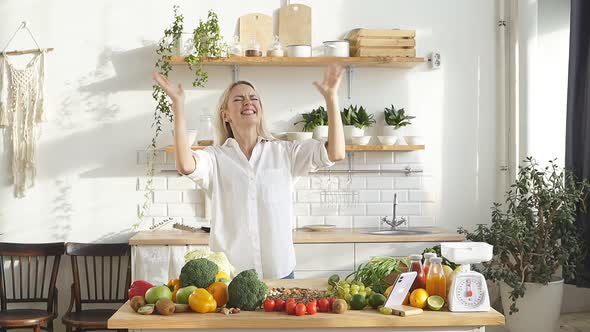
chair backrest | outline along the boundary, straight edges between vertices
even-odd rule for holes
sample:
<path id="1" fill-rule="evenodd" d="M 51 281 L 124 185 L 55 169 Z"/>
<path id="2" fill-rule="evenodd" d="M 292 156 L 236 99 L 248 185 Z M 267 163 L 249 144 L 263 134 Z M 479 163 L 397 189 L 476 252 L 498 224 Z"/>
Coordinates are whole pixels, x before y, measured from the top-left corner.
<path id="1" fill-rule="evenodd" d="M 83 303 L 124 303 L 127 299 L 127 291 L 130 285 L 131 273 L 130 248 L 127 243 L 67 243 L 66 248 L 66 254 L 71 256 L 71 262 L 74 281 L 73 287 L 76 309 L 79 312 Z"/>
<path id="2" fill-rule="evenodd" d="M 40 302 L 47 302 L 47 312 L 54 313 L 54 305 L 57 300 L 57 290 L 55 286 L 59 268 L 60 259 L 64 252 L 65 246 L 64 242 L 52 243 L 8 243 L 2 242 L 0 245 L 0 267 L 2 267 L 0 275 L 0 294 L 1 310 L 7 310 L 7 303 Z"/>

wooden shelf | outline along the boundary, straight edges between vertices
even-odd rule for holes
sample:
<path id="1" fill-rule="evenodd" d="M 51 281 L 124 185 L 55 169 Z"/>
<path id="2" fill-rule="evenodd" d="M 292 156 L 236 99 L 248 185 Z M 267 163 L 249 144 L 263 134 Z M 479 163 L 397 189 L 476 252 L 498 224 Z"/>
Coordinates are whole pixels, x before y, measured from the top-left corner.
<path id="1" fill-rule="evenodd" d="M 423 150 L 425 149 L 425 145 L 346 145 L 346 151 L 399 151 L 410 151 Z M 175 146 L 168 146 L 165 148 L 165 152 L 170 153 L 175 153 Z M 205 146 L 191 146 L 191 150 L 201 150 L 207 147 Z"/>
<path id="2" fill-rule="evenodd" d="M 323 66 L 332 63 L 338 63 L 345 66 L 349 65 L 365 67 L 377 66 L 390 67 L 412 67 L 418 64 L 426 62 L 427 59 L 420 57 L 394 57 L 373 56 L 369 57 L 310 57 L 306 58 L 298 57 L 240 57 L 218 58 L 208 58 L 204 59 L 203 64 L 208 65 L 221 65 L 229 66 L 233 65 L 248 66 Z M 173 56 L 169 62 L 174 65 L 186 65 L 185 57 Z"/>

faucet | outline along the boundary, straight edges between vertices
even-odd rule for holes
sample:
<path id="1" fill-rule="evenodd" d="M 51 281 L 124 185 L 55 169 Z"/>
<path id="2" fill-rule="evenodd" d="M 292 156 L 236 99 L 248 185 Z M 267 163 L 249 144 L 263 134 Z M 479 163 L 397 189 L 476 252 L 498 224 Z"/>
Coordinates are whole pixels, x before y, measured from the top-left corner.
<path id="1" fill-rule="evenodd" d="M 391 220 L 388 220 L 387 217 L 383 217 L 381 220 L 382 223 L 385 223 L 392 227 L 390 229 L 395 230 L 399 226 L 406 222 L 406 218 L 402 217 L 398 220 L 397 221 L 396 213 L 397 197 L 397 193 L 394 193 L 393 208 L 393 216 Z"/>

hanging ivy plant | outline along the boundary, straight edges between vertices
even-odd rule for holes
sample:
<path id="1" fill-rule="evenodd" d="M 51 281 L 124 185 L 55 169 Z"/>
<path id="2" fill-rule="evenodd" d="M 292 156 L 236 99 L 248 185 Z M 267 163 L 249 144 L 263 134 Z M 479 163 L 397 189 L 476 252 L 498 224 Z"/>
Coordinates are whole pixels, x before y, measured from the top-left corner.
<path id="1" fill-rule="evenodd" d="M 202 69 L 202 63 L 203 59 L 209 57 L 218 58 L 227 55 L 228 47 L 221 37 L 217 14 L 209 9 L 207 19 L 204 23 L 201 19 L 198 26 L 193 30 L 193 37 L 195 48 L 195 52 L 187 57 L 185 61 L 189 64 L 189 68 L 194 71 L 195 75 L 193 86 L 198 87 L 204 87 L 206 82 L 208 81 L 208 73 Z"/>
<path id="2" fill-rule="evenodd" d="M 155 169 L 154 162 L 157 150 L 156 149 L 157 138 L 162 131 L 162 119 L 165 118 L 172 122 L 173 120 L 173 114 L 171 110 L 171 103 L 164 91 L 158 84 L 153 84 L 152 98 L 157 102 L 154 112 L 154 119 L 151 126 L 154 130 L 154 135 L 150 145 L 146 148 L 147 156 L 147 169 L 146 176 L 147 178 L 145 190 L 144 201 L 138 213 L 139 221 L 133 225 L 134 229 L 138 227 L 150 208 L 154 189 L 153 184 L 153 178 Z M 183 15 L 178 13 L 179 6 L 174 5 L 174 20 L 171 26 L 164 30 L 164 36 L 160 41 L 156 53 L 158 56 L 155 66 L 157 71 L 162 75 L 167 77 L 172 68 L 170 61 L 174 47 L 177 43 L 183 31 Z"/>

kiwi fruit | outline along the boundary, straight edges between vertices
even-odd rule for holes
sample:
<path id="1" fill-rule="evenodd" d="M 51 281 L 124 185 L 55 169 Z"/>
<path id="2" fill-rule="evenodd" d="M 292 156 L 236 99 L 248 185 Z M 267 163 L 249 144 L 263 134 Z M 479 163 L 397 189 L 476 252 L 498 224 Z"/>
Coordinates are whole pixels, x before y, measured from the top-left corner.
<path id="1" fill-rule="evenodd" d="M 173 301 L 167 298 L 160 298 L 155 304 L 155 309 L 158 314 L 165 315 L 170 315 L 174 313 L 175 311 L 175 305 Z"/>
<path id="2" fill-rule="evenodd" d="M 146 305 L 146 301 L 144 297 L 140 296 L 135 296 L 131 299 L 130 304 L 131 308 L 136 312 L 137 312 L 139 308 Z"/>
<path id="3" fill-rule="evenodd" d="M 149 315 L 153 313 L 154 309 L 154 305 L 149 304 L 141 307 L 137 310 L 137 313 L 145 315 Z"/>
<path id="4" fill-rule="evenodd" d="M 341 299 L 338 299 L 334 301 L 332 308 L 332 312 L 340 314 L 346 312 L 348 308 L 348 306 L 345 300 Z"/>
<path id="5" fill-rule="evenodd" d="M 186 312 L 190 311 L 190 308 L 188 304 L 175 304 L 175 308 L 174 312 Z"/>

